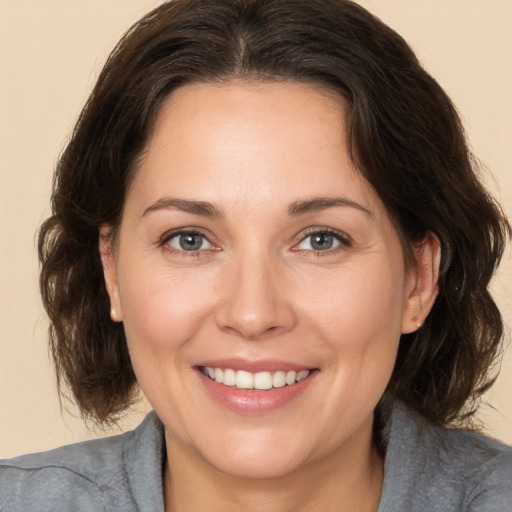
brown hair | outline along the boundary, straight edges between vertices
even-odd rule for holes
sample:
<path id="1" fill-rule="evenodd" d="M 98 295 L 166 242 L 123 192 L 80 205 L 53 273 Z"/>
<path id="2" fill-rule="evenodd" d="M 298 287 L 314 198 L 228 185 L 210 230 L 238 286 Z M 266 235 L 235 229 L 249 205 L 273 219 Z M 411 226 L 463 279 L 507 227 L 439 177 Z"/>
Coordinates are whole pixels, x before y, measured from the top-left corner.
<path id="1" fill-rule="evenodd" d="M 400 36 L 357 4 L 344 0 L 177 0 L 160 5 L 131 28 L 111 54 L 83 111 L 56 169 L 52 202 L 53 214 L 41 227 L 39 237 L 42 297 L 51 321 L 50 344 L 61 389 L 68 384 L 84 416 L 104 423 L 113 419 L 130 404 L 137 389 L 122 325 L 110 322 L 109 305 L 98 250 L 98 230 L 102 224 L 119 225 L 134 163 L 143 150 L 153 121 L 163 100 L 180 85 L 193 82 L 222 82 L 234 77 L 249 80 L 287 80 L 320 84 L 344 97 L 349 106 L 348 135 L 354 162 L 382 200 L 402 235 L 405 254 L 430 231 L 440 239 L 442 254 L 439 295 L 429 317 L 417 332 L 402 336 L 398 356 L 387 394 L 401 399 L 435 423 L 445 425 L 471 415 L 479 395 L 493 382 L 493 366 L 499 353 L 503 327 L 500 314 L 488 291 L 489 281 L 501 257 L 510 227 L 500 209 L 477 179 L 478 166 L 468 150 L 463 129 L 454 106 L 435 80 L 422 68 L 411 49 Z"/>

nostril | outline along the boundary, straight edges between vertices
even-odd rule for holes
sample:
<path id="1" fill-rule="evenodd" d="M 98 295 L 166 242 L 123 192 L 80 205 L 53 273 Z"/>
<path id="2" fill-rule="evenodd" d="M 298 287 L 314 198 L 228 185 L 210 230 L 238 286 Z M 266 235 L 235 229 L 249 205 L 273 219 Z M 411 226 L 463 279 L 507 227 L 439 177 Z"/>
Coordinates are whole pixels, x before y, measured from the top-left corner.
<path id="1" fill-rule="evenodd" d="M 287 332 L 287 328 L 279 326 L 271 326 L 267 328 L 261 329 L 256 328 L 252 329 L 245 325 L 246 326 L 239 325 L 235 326 L 231 325 L 227 325 L 223 327 L 222 326 L 222 330 L 230 334 L 235 336 L 244 338 L 245 340 L 254 341 L 264 340 L 281 335 L 283 333 Z"/>

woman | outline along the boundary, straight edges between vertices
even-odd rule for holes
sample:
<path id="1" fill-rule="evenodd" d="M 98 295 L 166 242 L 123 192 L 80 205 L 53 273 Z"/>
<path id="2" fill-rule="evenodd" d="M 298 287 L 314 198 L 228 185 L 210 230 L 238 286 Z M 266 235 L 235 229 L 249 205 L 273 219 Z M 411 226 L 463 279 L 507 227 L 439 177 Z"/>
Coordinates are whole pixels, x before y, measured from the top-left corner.
<path id="1" fill-rule="evenodd" d="M 486 287 L 502 254 L 510 228 L 502 212 L 479 183 L 455 109 L 440 87 L 421 67 L 404 40 L 362 8 L 345 0 L 178 0 L 164 4 L 141 20 L 121 41 L 104 68 L 57 168 L 52 215 L 41 228 L 39 241 L 42 297 L 52 322 L 50 340 L 60 382 L 69 386 L 85 417 L 110 422 L 133 401 L 138 384 L 155 410 L 138 429 L 125 435 L 2 462 L 0 469 L 0 510 L 265 510 L 457 511 L 506 510 L 511 499 L 512 450 L 475 433 L 446 427 L 467 425 L 481 394 L 493 380 L 491 369 L 500 348 L 503 321 Z"/>

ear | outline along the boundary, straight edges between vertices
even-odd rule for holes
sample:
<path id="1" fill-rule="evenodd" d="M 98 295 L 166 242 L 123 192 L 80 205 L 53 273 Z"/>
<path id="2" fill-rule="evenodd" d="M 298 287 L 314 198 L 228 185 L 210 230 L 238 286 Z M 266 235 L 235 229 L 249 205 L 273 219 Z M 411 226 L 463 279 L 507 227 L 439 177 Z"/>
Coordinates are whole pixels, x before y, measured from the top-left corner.
<path id="1" fill-rule="evenodd" d="M 438 283 L 441 254 L 440 243 L 438 237 L 429 231 L 422 241 L 413 246 L 413 252 L 414 260 L 413 265 L 408 274 L 406 280 L 404 311 L 402 319 L 402 334 L 409 333 L 416 331 L 422 324 L 429 313 L 433 305 L 438 294 Z"/>
<path id="2" fill-rule="evenodd" d="M 114 239 L 111 225 L 101 225 L 99 232 L 99 250 L 102 263 L 106 289 L 110 299 L 110 314 L 113 322 L 122 322 L 122 311 L 119 296 L 119 292 L 117 276 L 117 267 L 114 248 Z"/>

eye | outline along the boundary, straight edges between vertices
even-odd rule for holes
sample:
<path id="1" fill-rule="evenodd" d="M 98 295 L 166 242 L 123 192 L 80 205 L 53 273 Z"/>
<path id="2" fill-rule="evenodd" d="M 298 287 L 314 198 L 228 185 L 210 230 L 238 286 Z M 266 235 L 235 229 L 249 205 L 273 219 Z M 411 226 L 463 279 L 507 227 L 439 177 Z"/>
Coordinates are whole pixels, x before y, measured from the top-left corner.
<path id="1" fill-rule="evenodd" d="M 337 248 L 341 245 L 349 245 L 347 240 L 339 234 L 326 230 L 319 230 L 310 233 L 302 239 L 300 243 L 295 247 L 299 250 L 306 250 L 319 252 L 332 250 Z"/>
<path id="2" fill-rule="evenodd" d="M 169 236 L 165 242 L 167 244 L 174 249 L 189 252 L 211 249 L 212 245 L 205 236 L 200 233 L 194 232 L 180 232 Z"/>

